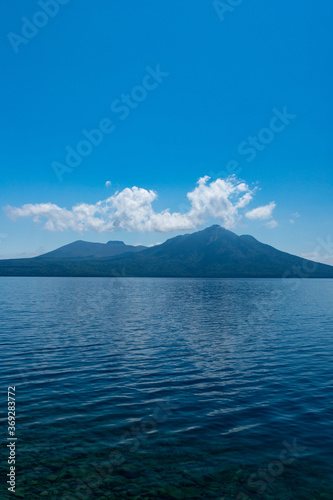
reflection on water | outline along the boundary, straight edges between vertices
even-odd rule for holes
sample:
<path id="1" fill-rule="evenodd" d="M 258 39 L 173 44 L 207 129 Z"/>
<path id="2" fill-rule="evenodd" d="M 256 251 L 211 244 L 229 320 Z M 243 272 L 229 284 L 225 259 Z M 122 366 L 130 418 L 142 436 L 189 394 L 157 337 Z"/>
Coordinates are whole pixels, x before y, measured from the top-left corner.
<path id="1" fill-rule="evenodd" d="M 16 385 L 18 414 L 17 421 L 17 497 L 33 499 L 42 496 L 59 499 L 117 498 L 156 499 L 181 498 L 250 499 L 333 499 L 331 458 L 332 436 L 333 280 L 304 280 L 296 287 L 286 280 L 55 278 L 0 278 L 0 300 L 2 315 L 0 338 L 2 350 L 1 378 L 3 386 Z"/>

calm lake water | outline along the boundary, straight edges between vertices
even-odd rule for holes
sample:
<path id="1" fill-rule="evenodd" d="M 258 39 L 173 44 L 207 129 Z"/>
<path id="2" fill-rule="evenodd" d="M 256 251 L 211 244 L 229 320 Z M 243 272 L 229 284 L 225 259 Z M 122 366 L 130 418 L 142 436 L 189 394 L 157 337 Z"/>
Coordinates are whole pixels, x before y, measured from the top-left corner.
<path id="1" fill-rule="evenodd" d="M 18 498 L 91 499 L 242 499 L 313 500 L 333 498 L 333 334 L 333 280 L 205 279 L 30 278 L 0 278 L 0 322 L 3 442 L 2 472 L 7 475 L 6 422 L 7 386 L 16 386 L 17 426 L 16 466 Z M 14 498 L 8 493 L 2 474 L 2 498 Z"/>

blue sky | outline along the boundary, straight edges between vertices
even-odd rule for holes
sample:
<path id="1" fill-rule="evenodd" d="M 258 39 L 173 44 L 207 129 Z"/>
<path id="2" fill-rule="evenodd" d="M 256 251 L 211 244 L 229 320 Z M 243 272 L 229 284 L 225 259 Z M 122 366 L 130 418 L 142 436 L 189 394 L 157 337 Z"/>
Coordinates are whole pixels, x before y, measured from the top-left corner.
<path id="1" fill-rule="evenodd" d="M 112 239 L 121 239 L 128 243 L 152 244 L 215 222 L 226 225 L 239 234 L 247 233 L 280 249 L 300 255 L 305 254 L 329 262 L 332 245 L 318 247 L 318 240 L 329 242 L 332 234 L 332 96 L 332 3 L 303 0 L 269 2 L 262 0 L 244 1 L 224 12 L 212 2 L 168 1 L 81 2 L 77 0 L 45 1 L 18 0 L 1 6 L 1 124 L 0 257 L 28 256 L 47 251 L 77 239 L 105 242 Z M 83 152 L 75 167 L 66 161 L 67 147 Z M 246 192 L 251 199 L 246 206 L 238 208 L 239 199 Z M 96 207 L 104 207 L 93 223 L 79 219 L 96 215 Z M 225 195 L 225 187 L 237 189 L 229 196 Z M 103 131 L 92 136 L 89 131 L 102 127 Z M 231 173 L 236 173 L 238 179 L 224 180 Z M 83 209 L 73 215 L 72 207 L 77 205 Z M 197 182 L 208 175 L 201 190 Z M 290 117 L 273 121 L 280 114 Z M 141 211 L 147 220 L 139 222 Z"/>

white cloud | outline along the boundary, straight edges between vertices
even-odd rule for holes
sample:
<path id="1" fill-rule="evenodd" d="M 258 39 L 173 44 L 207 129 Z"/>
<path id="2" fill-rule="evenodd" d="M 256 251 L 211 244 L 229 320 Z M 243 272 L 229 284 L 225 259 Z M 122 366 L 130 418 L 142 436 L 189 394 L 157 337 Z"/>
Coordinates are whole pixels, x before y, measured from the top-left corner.
<path id="1" fill-rule="evenodd" d="M 290 214 L 293 216 L 291 217 L 298 218 L 302 216 L 297 212 Z M 294 219 L 290 219 L 289 221 L 292 225 L 293 223 L 294 225 L 295 221 Z"/>
<path id="2" fill-rule="evenodd" d="M 317 251 L 312 251 L 314 252 L 305 253 L 301 254 L 301 257 L 305 259 L 311 260 L 317 262 L 333 266 L 333 255 L 322 255 Z"/>
<path id="3" fill-rule="evenodd" d="M 270 220 L 272 221 L 267 222 L 266 225 L 269 229 L 273 229 L 277 227 L 278 226 L 278 222 L 274 220 Z"/>
<path id="4" fill-rule="evenodd" d="M 109 181 L 106 181 L 105 185 L 106 187 L 110 187 L 112 185 L 111 181 L 107 180 Z"/>
<path id="5" fill-rule="evenodd" d="M 154 211 L 152 204 L 157 198 L 157 192 L 136 187 L 126 188 L 104 200 L 92 205 L 81 203 L 69 209 L 60 207 L 52 203 L 26 204 L 19 208 L 8 206 L 4 208 L 8 216 L 15 219 L 19 217 L 32 217 L 35 223 L 40 223 L 46 219 L 44 228 L 51 231 L 62 231 L 68 229 L 80 232 L 90 230 L 97 232 L 110 232 L 122 229 L 129 231 L 168 232 L 197 228 L 209 218 L 214 218 L 223 226 L 229 228 L 233 227 L 241 217 L 240 210 L 249 204 L 253 198 L 256 189 L 251 190 L 248 185 L 233 176 L 226 179 L 218 179 L 210 182 L 210 177 L 206 176 L 199 179 L 196 188 L 186 195 L 191 205 L 186 213 L 172 212 L 168 209 L 158 213 Z M 266 207 L 260 207 L 246 214 L 249 218 L 268 218 L 276 204 L 272 203 Z M 253 213 L 257 216 L 249 215 Z"/>
<path id="6" fill-rule="evenodd" d="M 276 206 L 275 202 L 272 202 L 267 205 L 259 207 L 256 208 L 246 213 L 246 217 L 247 217 L 252 220 L 258 219 L 263 220 L 264 220 L 268 219 L 272 217 L 272 213 L 274 209 Z"/>

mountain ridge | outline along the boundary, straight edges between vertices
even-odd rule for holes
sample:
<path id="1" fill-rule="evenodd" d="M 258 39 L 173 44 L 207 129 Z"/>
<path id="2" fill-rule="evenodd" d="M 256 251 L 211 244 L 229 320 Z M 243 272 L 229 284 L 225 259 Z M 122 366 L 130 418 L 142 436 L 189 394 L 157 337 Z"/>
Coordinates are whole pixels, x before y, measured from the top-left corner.
<path id="1" fill-rule="evenodd" d="M 127 245 L 122 241 L 109 241 L 106 243 L 101 243 L 89 242 L 82 240 L 78 240 L 54 250 L 33 258 L 40 259 L 84 258 L 91 258 L 112 257 L 121 254 L 140 251 L 147 248 L 147 247 L 141 245 L 137 246 Z"/>
<path id="2" fill-rule="evenodd" d="M 126 252 L 105 256 L 78 255 L 59 258 L 59 250 L 73 250 L 73 243 L 46 254 L 30 259 L 13 259 L 0 262 L 0 276 L 74 276 L 119 277 L 188 277 L 231 278 L 271 278 L 294 277 L 333 278 L 333 267 L 298 257 L 260 242 L 250 235 L 239 236 L 232 232 L 217 225 L 214 225 L 199 231 L 170 238 L 163 243 L 152 247 L 132 247 L 120 242 L 109 242 L 105 244 L 92 244 L 85 242 L 89 245 L 103 245 L 92 249 L 106 248 L 109 244 L 112 252 L 123 248 Z M 58 251 L 58 258 L 53 255 Z M 91 247 L 84 247 L 90 251 Z"/>

